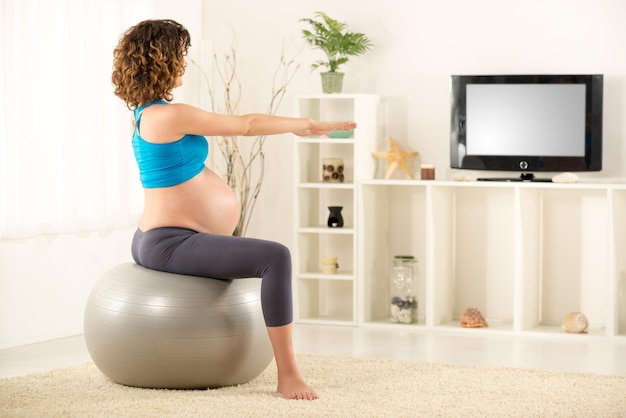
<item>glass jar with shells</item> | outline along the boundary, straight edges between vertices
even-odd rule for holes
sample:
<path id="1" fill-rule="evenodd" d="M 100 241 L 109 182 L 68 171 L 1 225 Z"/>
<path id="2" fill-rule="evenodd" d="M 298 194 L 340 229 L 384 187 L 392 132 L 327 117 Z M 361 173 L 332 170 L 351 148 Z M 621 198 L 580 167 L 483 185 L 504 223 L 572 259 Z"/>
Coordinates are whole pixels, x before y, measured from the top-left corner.
<path id="1" fill-rule="evenodd" d="M 417 283 L 418 279 L 417 260 L 414 256 L 408 255 L 395 255 L 393 261 L 391 270 L 390 293 L 390 322 L 407 324 L 416 323 L 418 320 L 418 303 L 417 296 L 418 290 Z"/>

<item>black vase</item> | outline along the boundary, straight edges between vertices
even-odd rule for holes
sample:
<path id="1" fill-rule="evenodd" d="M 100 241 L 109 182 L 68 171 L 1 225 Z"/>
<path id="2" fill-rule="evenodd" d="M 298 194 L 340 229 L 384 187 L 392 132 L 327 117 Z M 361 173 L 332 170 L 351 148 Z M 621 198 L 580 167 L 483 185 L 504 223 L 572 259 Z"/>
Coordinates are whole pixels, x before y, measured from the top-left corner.
<path id="1" fill-rule="evenodd" d="M 344 208 L 340 206 L 329 206 L 328 208 L 330 212 L 327 223 L 328 227 L 334 228 L 338 228 L 343 227 L 344 221 L 342 216 L 341 211 Z"/>

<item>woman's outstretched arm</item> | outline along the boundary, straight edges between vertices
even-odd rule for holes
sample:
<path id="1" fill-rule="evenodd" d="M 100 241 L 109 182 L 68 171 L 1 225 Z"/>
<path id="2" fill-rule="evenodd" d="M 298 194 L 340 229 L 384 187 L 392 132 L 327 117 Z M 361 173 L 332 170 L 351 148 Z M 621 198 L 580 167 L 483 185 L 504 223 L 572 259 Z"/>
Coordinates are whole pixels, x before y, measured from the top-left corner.
<path id="1" fill-rule="evenodd" d="M 300 136 L 325 135 L 335 130 L 348 130 L 356 128 L 356 124 L 352 122 L 329 122 L 319 121 L 307 118 L 297 118 L 277 116 L 262 114 L 226 115 L 208 112 L 193 106 L 184 104 L 172 104 L 170 105 L 154 105 L 144 111 L 143 121 L 148 121 L 154 118 L 158 119 L 159 136 L 178 138 L 186 134 L 192 134 L 208 136 L 253 136 L 292 133 Z M 143 132 L 146 137 L 151 136 L 149 132 Z M 151 125 L 149 121 L 144 126 Z"/>

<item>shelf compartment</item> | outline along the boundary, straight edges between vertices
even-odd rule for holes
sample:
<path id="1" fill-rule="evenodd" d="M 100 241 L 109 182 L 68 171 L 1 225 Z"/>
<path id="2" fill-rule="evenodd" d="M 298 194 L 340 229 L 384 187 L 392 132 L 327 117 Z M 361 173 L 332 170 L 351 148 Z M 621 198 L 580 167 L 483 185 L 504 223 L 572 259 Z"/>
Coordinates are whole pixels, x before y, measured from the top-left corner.
<path id="1" fill-rule="evenodd" d="M 354 238 L 353 234 L 338 234 L 298 233 L 297 235 L 299 256 L 296 265 L 296 260 L 294 260 L 294 264 L 296 271 L 296 277 L 301 274 L 308 274 L 317 272 L 321 275 L 322 267 L 322 258 L 327 257 L 338 257 L 339 270 L 353 276 L 355 271 L 354 264 Z"/>
<path id="2" fill-rule="evenodd" d="M 330 185 L 350 184 L 354 182 L 354 141 L 339 140 L 323 141 L 297 140 L 297 156 L 299 163 L 299 170 L 297 179 L 302 183 L 320 183 Z M 344 165 L 343 173 L 344 177 L 343 183 L 322 183 L 322 170 L 324 158 L 342 158 Z"/>
<path id="3" fill-rule="evenodd" d="M 538 323 L 531 327 L 542 326 L 560 327 L 565 314 L 574 311 L 583 312 L 587 317 L 592 329 L 605 329 L 607 308 L 605 295 L 609 294 L 609 220 L 607 208 L 608 198 L 605 190 L 591 189 L 587 190 L 545 189 L 536 191 L 540 200 L 539 239 L 538 245 L 540 262 L 540 273 L 537 284 L 538 292 Z M 534 309 L 533 304 L 526 304 L 527 308 Z"/>
<path id="4" fill-rule="evenodd" d="M 515 194 L 512 188 L 496 188 L 482 189 L 459 187 L 453 190 L 453 208 L 450 212 L 449 225 L 455 225 L 449 251 L 453 258 L 452 283 L 446 288 L 453 293 L 445 298 L 450 304 L 439 309 L 443 315 L 435 320 L 434 325 L 439 325 L 451 315 L 454 321 L 459 321 L 462 314 L 466 309 L 471 307 L 479 310 L 488 323 L 513 323 L 514 313 L 514 289 L 515 267 L 514 252 L 510 250 L 515 247 Z"/>
<path id="5" fill-rule="evenodd" d="M 348 230 L 353 233 L 354 217 L 354 188 L 322 188 L 306 187 L 297 189 L 298 205 L 298 228 L 316 228 L 312 232 L 346 233 Z M 331 228 L 327 226 L 328 218 L 330 212 L 328 206 L 340 206 L 343 208 L 341 212 L 344 222 L 344 226 L 340 228 Z M 321 232 L 320 228 L 326 230 Z"/>
<path id="6" fill-rule="evenodd" d="M 394 255 L 414 255 L 418 261 L 418 323 L 424 324 L 426 320 L 426 245 L 425 188 L 406 185 L 365 184 L 361 186 L 360 194 L 362 199 L 360 219 L 362 219 L 362 244 L 360 258 L 364 270 L 360 272 L 363 282 L 363 322 L 381 322 L 388 321 L 391 306 L 390 283 L 390 272 Z"/>
<path id="7" fill-rule="evenodd" d="M 340 280 L 312 279 L 298 279 L 297 306 L 298 309 L 297 316 L 300 322 L 314 321 L 318 323 L 322 321 L 353 323 L 354 286 L 352 281 Z"/>

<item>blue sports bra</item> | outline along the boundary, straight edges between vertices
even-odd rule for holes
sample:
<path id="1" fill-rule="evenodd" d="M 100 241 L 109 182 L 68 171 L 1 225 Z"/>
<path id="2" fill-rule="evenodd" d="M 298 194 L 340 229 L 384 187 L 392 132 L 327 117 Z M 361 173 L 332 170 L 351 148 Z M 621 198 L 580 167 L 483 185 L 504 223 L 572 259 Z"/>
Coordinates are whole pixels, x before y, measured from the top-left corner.
<path id="1" fill-rule="evenodd" d="M 175 186 L 192 178 L 204 170 L 204 163 L 208 155 L 209 147 L 205 136 L 187 134 L 177 141 L 168 143 L 152 143 L 145 140 L 139 135 L 139 128 L 142 112 L 146 108 L 154 104 L 169 104 L 161 99 L 135 109 L 135 128 L 132 142 L 135 158 L 139 167 L 140 180 L 144 188 L 155 188 Z"/>

